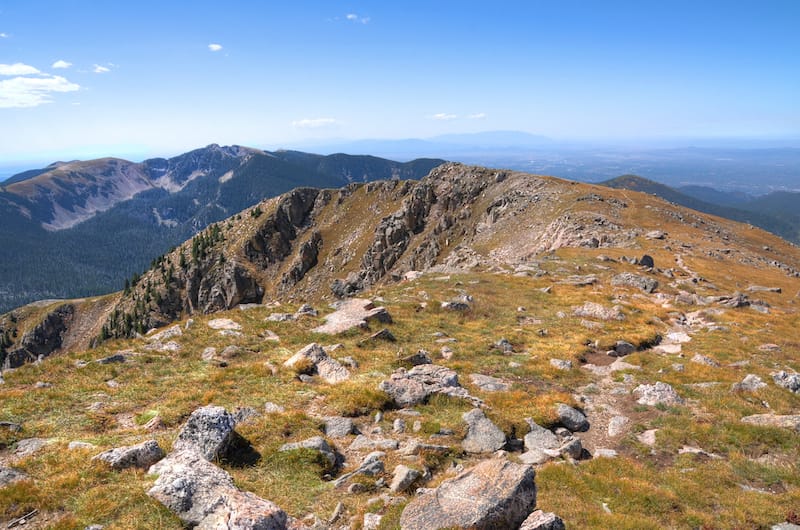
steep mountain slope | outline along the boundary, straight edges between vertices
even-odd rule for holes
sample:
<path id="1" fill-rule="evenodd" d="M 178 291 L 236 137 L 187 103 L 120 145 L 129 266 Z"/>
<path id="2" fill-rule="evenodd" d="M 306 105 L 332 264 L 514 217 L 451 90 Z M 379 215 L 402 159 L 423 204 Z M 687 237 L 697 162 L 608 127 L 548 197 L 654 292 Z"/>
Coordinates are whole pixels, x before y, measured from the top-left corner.
<path id="1" fill-rule="evenodd" d="M 748 207 L 744 204 L 733 207 L 709 203 L 691 196 L 659 183 L 634 175 L 624 175 L 598 184 L 619 189 L 625 189 L 653 194 L 666 200 L 689 208 L 740 222 L 749 223 L 769 231 L 795 243 L 800 243 L 800 225 L 794 217 L 786 217 L 780 212 L 761 207 L 757 201 L 753 202 L 754 207 Z"/>
<path id="2" fill-rule="evenodd" d="M 534 507 L 559 514 L 570 528 L 764 528 L 796 518 L 800 498 L 800 333 L 796 327 L 800 292 L 800 254 L 796 247 L 762 230 L 670 204 L 652 195 L 511 172 L 447 163 L 422 180 L 352 184 L 337 190 L 301 188 L 263 202 L 212 226 L 159 259 L 125 291 L 97 299 L 36 303 L 0 317 L 6 361 L 47 355 L 46 347 L 60 340 L 60 355 L 4 372 L 0 392 L 0 468 L 0 523 L 31 514 L 31 525 L 81 529 L 93 524 L 124 528 L 174 528 L 274 514 L 277 528 L 360 528 L 403 529 L 464 527 L 458 517 L 488 511 L 504 521 L 494 527 L 517 529 Z M 353 327 L 336 334 L 329 325 L 355 313 Z M 178 318 L 177 324 L 138 336 L 135 332 Z M 356 292 L 384 308 L 338 297 Z M 99 335 L 106 339 L 86 352 L 82 344 Z M 191 458 L 196 444 L 209 457 Z"/>
<path id="3" fill-rule="evenodd" d="M 402 163 L 371 157 L 343 155 L 324 156 L 288 151 L 272 153 L 237 146 L 225 147 L 213 145 L 169 159 L 153 159 L 137 164 L 116 159 L 62 163 L 39 174 L 16 181 L 0 189 L 0 243 L 5 251 L 0 259 L 0 312 L 36 299 L 72 297 L 97 294 L 121 288 L 124 278 L 145 268 L 152 259 L 211 223 L 229 216 L 265 198 L 277 195 L 298 186 L 339 187 L 349 182 L 396 178 L 420 178 L 444 161 L 428 159 Z"/>
<path id="4" fill-rule="evenodd" d="M 753 199 L 753 196 L 743 192 L 722 191 L 706 186 L 681 186 L 674 189 L 679 192 L 707 203 L 715 204 L 723 206 L 737 207 Z"/>

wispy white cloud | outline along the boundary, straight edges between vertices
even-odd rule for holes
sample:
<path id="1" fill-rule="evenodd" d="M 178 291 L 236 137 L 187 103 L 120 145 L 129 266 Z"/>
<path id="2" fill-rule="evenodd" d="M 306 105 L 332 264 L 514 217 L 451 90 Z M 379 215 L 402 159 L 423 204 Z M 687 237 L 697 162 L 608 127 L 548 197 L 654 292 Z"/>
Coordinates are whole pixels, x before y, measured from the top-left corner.
<path id="1" fill-rule="evenodd" d="M 330 118 L 316 118 L 310 119 L 306 118 L 306 119 L 297 120 L 292 122 L 292 126 L 296 128 L 310 129 L 314 129 L 328 127 L 335 125 L 338 123 L 336 119 Z"/>
<path id="2" fill-rule="evenodd" d="M 71 67 L 72 63 L 62 60 L 58 60 L 52 64 L 52 68 L 57 69 L 66 69 Z"/>
<path id="3" fill-rule="evenodd" d="M 22 63 L 16 63 L 12 64 L 0 64 L 0 76 L 19 76 L 40 74 L 41 72 L 35 67 Z"/>
<path id="4" fill-rule="evenodd" d="M 93 68 L 93 72 L 97 74 L 101 74 L 110 72 L 110 69 L 106 67 L 101 65 L 95 64 Z"/>
<path id="5" fill-rule="evenodd" d="M 444 113 L 438 113 L 431 116 L 432 119 L 442 121 L 449 121 L 454 120 L 458 118 L 458 116 L 454 114 Z"/>
<path id="6" fill-rule="evenodd" d="M 0 32 L 0 38 L 9 38 L 9 35 L 6 33 L 4 33 Z"/>
<path id="7" fill-rule="evenodd" d="M 468 115 L 468 119 L 486 119 L 488 114 L 481 112 L 477 113 L 476 113 Z"/>
<path id="8" fill-rule="evenodd" d="M 20 76 L 0 81 L 0 108 L 24 108 L 35 107 L 52 101 L 51 93 L 73 92 L 79 90 L 80 86 L 60 76 L 52 76 L 44 74 L 33 77 L 26 77 Z"/>
<path id="9" fill-rule="evenodd" d="M 345 17 L 346 20 L 353 22 L 357 22 L 363 24 L 368 24 L 370 21 L 370 17 L 362 17 L 357 14 L 353 13 L 348 13 Z"/>
<path id="10" fill-rule="evenodd" d="M 217 43 L 212 43 L 208 45 L 208 49 L 213 52 L 217 52 L 223 49 L 223 46 Z"/>

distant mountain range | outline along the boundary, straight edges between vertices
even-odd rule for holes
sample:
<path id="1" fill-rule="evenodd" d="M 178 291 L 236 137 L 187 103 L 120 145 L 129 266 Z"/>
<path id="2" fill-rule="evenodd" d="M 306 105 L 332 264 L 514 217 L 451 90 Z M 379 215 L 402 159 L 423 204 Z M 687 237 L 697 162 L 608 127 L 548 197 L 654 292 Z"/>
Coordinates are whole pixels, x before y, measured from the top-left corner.
<path id="1" fill-rule="evenodd" d="M 737 192 L 721 192 L 710 188 L 698 186 L 688 186 L 677 189 L 634 175 L 624 175 L 619 177 L 598 183 L 608 187 L 643 192 L 658 196 L 666 200 L 692 209 L 733 220 L 751 224 L 764 229 L 795 243 L 800 243 L 800 212 L 797 207 L 800 202 L 800 192 L 775 192 L 756 198 Z"/>
<path id="2" fill-rule="evenodd" d="M 211 145 L 168 159 L 158 158 L 136 163 L 114 158 L 54 163 L 44 168 L 21 172 L 0 184 L 0 249 L 0 313 L 36 299 L 74 297 L 108 292 L 120 288 L 124 279 L 146 268 L 152 259 L 211 223 L 221 220 L 262 200 L 301 186 L 338 188 L 352 182 L 392 179 L 419 179 L 444 161 L 436 159 L 421 159 L 403 163 L 370 156 L 354 156 L 339 154 L 324 156 L 294 151 L 269 152 L 245 147 Z"/>

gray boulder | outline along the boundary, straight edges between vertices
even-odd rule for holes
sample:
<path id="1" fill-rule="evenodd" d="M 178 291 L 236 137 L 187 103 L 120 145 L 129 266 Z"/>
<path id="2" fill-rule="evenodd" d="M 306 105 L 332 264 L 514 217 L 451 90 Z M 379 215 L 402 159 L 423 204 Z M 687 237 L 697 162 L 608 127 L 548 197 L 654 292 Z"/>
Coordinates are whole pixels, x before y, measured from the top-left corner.
<path id="1" fill-rule="evenodd" d="M 367 328 L 370 321 L 376 321 L 382 323 L 392 323 L 392 319 L 387 310 L 383 307 L 375 307 L 370 300 L 354 298 L 337 303 L 337 310 L 325 317 L 325 324 L 313 329 L 314 333 L 337 334 L 355 328 Z"/>
<path id="2" fill-rule="evenodd" d="M 732 386 L 732 391 L 739 391 L 754 392 L 758 390 L 767 386 L 759 376 L 752 374 L 747 374 L 742 381 L 738 383 L 734 383 Z"/>
<path id="3" fill-rule="evenodd" d="M 511 389 L 511 385 L 499 378 L 481 374 L 470 374 L 470 381 L 482 390 L 486 392 L 490 392 L 507 391 Z"/>
<path id="4" fill-rule="evenodd" d="M 615 343 L 614 349 L 608 353 L 611 355 L 617 357 L 621 357 L 629 355 L 636 351 L 636 347 L 628 341 L 620 340 Z"/>
<path id="5" fill-rule="evenodd" d="M 560 446 L 560 441 L 556 435 L 550 430 L 538 425 L 531 419 L 526 419 L 526 420 L 530 427 L 530 431 L 524 438 L 524 446 L 526 450 L 549 450 L 556 449 Z"/>
<path id="6" fill-rule="evenodd" d="M 135 467 L 144 469 L 154 464 L 164 457 L 164 453 L 155 440 L 149 440 L 137 445 L 115 448 L 96 455 L 93 459 L 103 461 L 109 464 L 112 469 L 119 470 Z"/>
<path id="7" fill-rule="evenodd" d="M 481 409 L 476 408 L 463 415 L 463 419 L 467 424 L 467 434 L 465 438 L 462 442 L 462 447 L 469 453 L 491 453 L 500 449 L 505 445 L 506 437 L 504 433 L 489 419 L 485 415 Z"/>
<path id="8" fill-rule="evenodd" d="M 800 432 L 800 415 L 785 415 L 763 414 L 758 414 L 754 415 L 748 416 L 742 418 L 741 421 L 747 424 L 759 426 L 783 428 L 790 429 Z"/>
<path id="9" fill-rule="evenodd" d="M 558 404 L 556 411 L 559 422 L 565 427 L 571 431 L 576 432 L 583 432 L 588 430 L 590 426 L 589 422 L 584 414 L 576 409 L 565 404 Z"/>
<path id="10" fill-rule="evenodd" d="M 536 510 L 530 514 L 520 527 L 519 530 L 565 530 L 565 525 L 562 519 L 553 513 L 547 513 L 540 510 Z"/>
<path id="11" fill-rule="evenodd" d="M 187 526 L 202 529 L 214 529 L 219 528 L 243 530 L 283 530 L 287 529 L 288 515 L 273 503 L 248 492 L 244 492 L 236 488 L 230 475 L 224 470 L 209 462 L 199 453 L 193 450 L 186 450 L 173 453 L 150 468 L 149 473 L 159 475 L 154 485 L 147 494 L 160 502 L 178 516 Z"/>
<path id="12" fill-rule="evenodd" d="M 224 455 L 231 440 L 234 431 L 235 423 L 235 418 L 222 407 L 209 405 L 195 410 L 183 426 L 173 446 L 174 451 L 194 450 L 203 456 L 206 460 L 211 461 Z"/>
<path id="13" fill-rule="evenodd" d="M 437 488 L 413 499 L 402 512 L 400 526 L 402 530 L 438 530 L 450 528 L 467 528 L 475 530 L 511 529 L 519 527 L 536 506 L 535 472 L 529 465 L 517 464 L 498 458 L 483 461 L 474 467 L 443 483 Z"/>
<path id="14" fill-rule="evenodd" d="M 578 317 L 596 319 L 608 321 L 615 320 L 624 320 L 624 316 L 618 306 L 616 306 L 609 308 L 597 303 L 591 302 L 587 302 L 580 306 L 573 308 L 573 314 Z"/>

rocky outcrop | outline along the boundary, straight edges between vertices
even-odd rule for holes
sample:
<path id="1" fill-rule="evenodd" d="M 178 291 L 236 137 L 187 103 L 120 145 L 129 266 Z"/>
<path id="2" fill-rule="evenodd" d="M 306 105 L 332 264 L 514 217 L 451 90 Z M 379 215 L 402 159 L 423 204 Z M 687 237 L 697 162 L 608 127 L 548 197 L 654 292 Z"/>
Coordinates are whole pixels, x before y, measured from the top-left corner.
<path id="1" fill-rule="evenodd" d="M 47 357 L 62 346 L 64 336 L 72 322 L 75 311 L 74 304 L 63 304 L 46 314 L 44 318 L 32 329 L 24 334 L 16 347 L 7 351 L 4 358 L 0 357 L 0 368 L 5 369 L 18 367 L 28 362 L 36 361 L 40 356 Z"/>
<path id="2" fill-rule="evenodd" d="M 512 463 L 503 459 L 497 458 L 484 461 L 455 477 L 442 483 L 438 488 L 413 499 L 402 512 L 400 524 L 402 530 L 439 530 L 453 528 L 468 528 L 476 530 L 511 529 L 519 527 L 533 510 L 536 504 L 535 472 L 530 466 Z"/>
<path id="3" fill-rule="evenodd" d="M 467 434 L 465 438 L 462 442 L 462 447 L 466 452 L 475 454 L 486 453 L 491 453 L 500 449 L 506 444 L 506 436 L 484 413 L 481 409 L 476 408 L 464 414 L 463 419 L 467 425 Z"/>
<path id="4" fill-rule="evenodd" d="M 658 281 L 654 279 L 643 276 L 630 273 L 622 273 L 613 277 L 611 282 L 613 286 L 624 286 L 637 288 L 646 293 L 653 293 L 658 287 Z"/>
<path id="5" fill-rule="evenodd" d="M 632 391 L 637 398 L 637 404 L 653 406 L 660 405 L 679 405 L 685 402 L 670 385 L 662 382 L 657 382 L 654 384 L 646 384 L 640 385 Z"/>
<path id="6" fill-rule="evenodd" d="M 338 302 L 334 306 L 336 310 L 324 318 L 326 323 L 313 329 L 314 333 L 337 334 L 355 328 L 360 328 L 364 329 L 368 327 L 370 321 L 374 321 L 382 323 L 392 323 L 392 319 L 387 310 L 383 307 L 376 307 L 370 300 L 355 298 Z"/>

